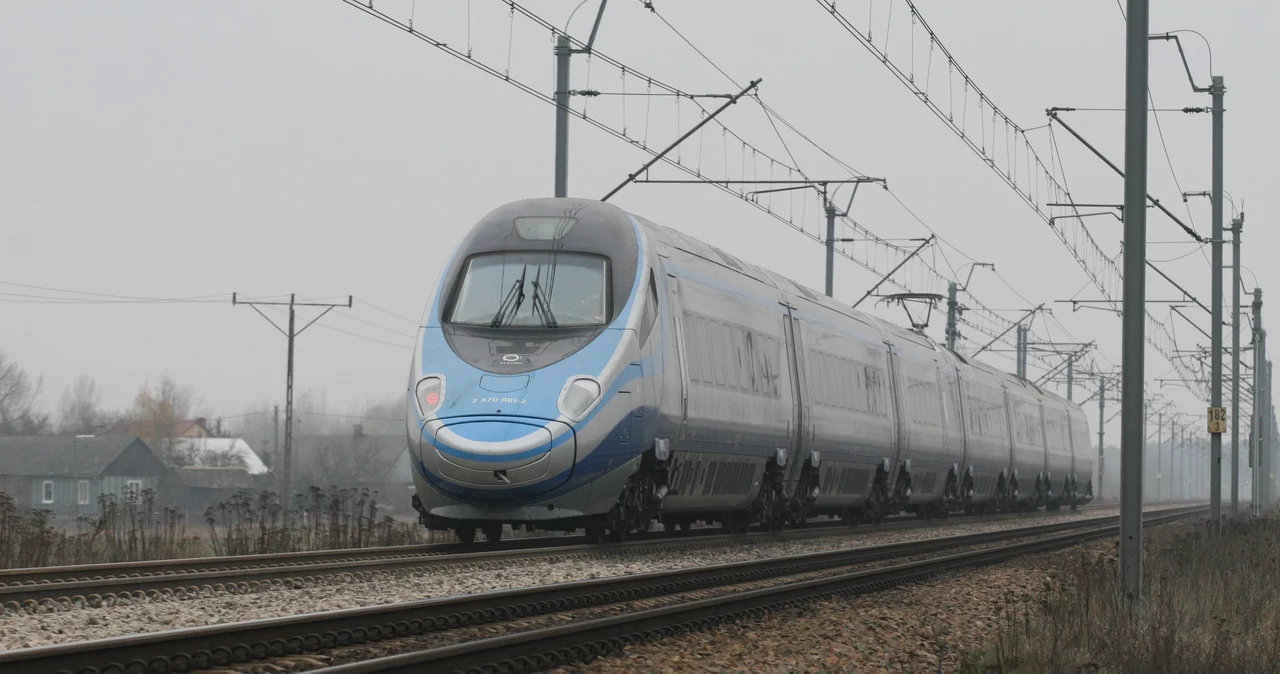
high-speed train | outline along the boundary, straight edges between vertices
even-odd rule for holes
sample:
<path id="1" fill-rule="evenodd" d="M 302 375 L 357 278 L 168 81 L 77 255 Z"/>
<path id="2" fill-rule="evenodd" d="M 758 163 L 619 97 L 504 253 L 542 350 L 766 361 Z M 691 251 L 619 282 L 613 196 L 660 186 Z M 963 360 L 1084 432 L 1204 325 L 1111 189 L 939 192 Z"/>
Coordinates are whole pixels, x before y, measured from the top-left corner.
<path id="1" fill-rule="evenodd" d="M 497 541 L 505 525 L 555 531 L 585 529 L 591 540 L 618 540 L 659 520 L 671 532 L 705 521 L 736 532 L 754 523 L 775 528 L 820 515 L 872 520 L 907 509 L 920 514 L 1074 506 L 1092 499 L 1093 457 L 1082 409 L 1022 379 L 966 359 L 923 336 L 853 309 L 716 248 L 603 202 L 548 197 L 513 202 L 488 213 L 468 234 L 446 267 L 414 355 L 408 385 L 408 431 L 415 487 L 413 505 L 427 528 L 453 530 L 468 543 L 480 532 Z"/>

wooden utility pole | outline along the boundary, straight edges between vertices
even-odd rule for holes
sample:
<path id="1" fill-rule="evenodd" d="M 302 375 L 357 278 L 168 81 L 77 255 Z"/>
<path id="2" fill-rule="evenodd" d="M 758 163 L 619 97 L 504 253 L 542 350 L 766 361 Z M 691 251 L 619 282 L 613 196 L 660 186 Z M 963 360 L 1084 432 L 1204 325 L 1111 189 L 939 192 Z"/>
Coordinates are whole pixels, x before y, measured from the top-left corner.
<path id="1" fill-rule="evenodd" d="M 291 294 L 288 302 L 250 301 L 238 301 L 237 293 L 233 293 L 232 303 L 250 306 L 254 310 L 287 338 L 287 370 L 285 416 L 284 450 L 281 465 L 277 466 L 280 476 L 280 492 L 282 505 L 287 509 L 292 501 L 292 450 L 293 422 L 294 359 L 294 342 L 296 337 L 334 308 L 342 307 L 351 308 L 353 300 L 350 295 L 346 304 L 306 302 L 297 302 L 295 294 Z M 288 324 L 287 331 L 261 311 L 257 306 L 288 306 Z M 323 311 L 300 329 L 295 328 L 295 311 L 296 307 L 324 307 Z"/>

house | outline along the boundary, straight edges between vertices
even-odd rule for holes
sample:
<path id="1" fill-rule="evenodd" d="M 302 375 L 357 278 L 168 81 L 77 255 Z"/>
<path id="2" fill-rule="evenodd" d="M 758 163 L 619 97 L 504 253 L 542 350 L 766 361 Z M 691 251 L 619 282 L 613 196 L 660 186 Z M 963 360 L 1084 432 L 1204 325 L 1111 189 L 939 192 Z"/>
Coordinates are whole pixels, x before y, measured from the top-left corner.
<path id="1" fill-rule="evenodd" d="M 221 467 L 241 467 L 252 475 L 266 474 L 269 470 L 261 458 L 243 438 L 190 437 L 173 439 L 171 451 L 173 455 L 182 459 L 184 465 L 188 467 L 214 468 Z"/>
<path id="2" fill-rule="evenodd" d="M 176 486 L 172 491 L 171 500 L 174 506 L 181 510 L 201 516 L 207 509 L 229 500 L 237 493 L 242 492 L 254 495 L 262 488 L 269 487 L 265 474 L 255 476 L 243 467 L 184 467 L 173 470 Z"/>
<path id="3" fill-rule="evenodd" d="M 154 429 L 155 422 L 147 419 L 123 419 L 115 423 L 102 433 L 105 435 L 117 435 L 147 437 L 174 438 L 207 438 L 213 436 L 207 427 L 207 421 L 203 418 L 173 421 L 168 429 Z"/>
<path id="4" fill-rule="evenodd" d="M 144 441 L 134 436 L 0 436 L 0 491 L 10 495 L 19 506 L 51 510 L 56 514 L 72 516 L 97 513 L 97 498 L 104 493 L 122 496 L 128 493 L 138 494 L 147 489 L 160 490 L 171 472 Z"/>

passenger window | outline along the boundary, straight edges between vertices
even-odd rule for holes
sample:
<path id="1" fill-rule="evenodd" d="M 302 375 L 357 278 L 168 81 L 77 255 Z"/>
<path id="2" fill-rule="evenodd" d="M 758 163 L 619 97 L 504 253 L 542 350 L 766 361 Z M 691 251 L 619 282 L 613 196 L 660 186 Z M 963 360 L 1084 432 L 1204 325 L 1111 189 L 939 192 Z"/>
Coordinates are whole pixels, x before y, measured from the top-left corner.
<path id="1" fill-rule="evenodd" d="M 715 323 L 717 342 L 716 356 L 718 383 L 730 388 L 736 388 L 736 375 L 731 367 L 732 351 L 732 341 L 730 327 L 722 323 Z"/>
<path id="2" fill-rule="evenodd" d="M 724 385 L 724 353 L 723 338 L 720 324 L 713 320 L 707 321 L 708 334 L 707 351 L 708 363 L 712 368 L 712 375 L 717 385 Z"/>
<path id="3" fill-rule="evenodd" d="M 824 362 L 825 357 L 810 350 L 808 358 L 809 372 L 814 383 L 815 392 L 818 399 L 816 403 L 825 405 L 829 403 L 828 382 L 826 378 L 826 367 Z"/>
<path id="4" fill-rule="evenodd" d="M 642 347 L 646 344 L 649 337 L 656 322 L 658 314 L 658 303 L 655 279 L 651 271 L 649 278 L 647 296 L 643 304 L 639 338 Z"/>
<path id="5" fill-rule="evenodd" d="M 734 348 L 734 358 L 731 364 L 735 375 L 737 387 L 745 391 L 750 390 L 750 369 L 745 347 L 743 329 L 735 325 L 732 329 Z"/>
<path id="6" fill-rule="evenodd" d="M 700 316 L 697 320 L 699 328 L 698 333 L 699 342 L 701 378 L 705 384 L 715 384 L 713 359 L 714 345 L 709 331 L 714 327 L 714 323 Z"/>
<path id="7" fill-rule="evenodd" d="M 762 390 L 773 397 L 779 395 L 778 371 L 777 367 L 778 359 L 778 341 L 772 337 L 766 337 L 763 352 L 763 375 Z"/>
<path id="8" fill-rule="evenodd" d="M 828 405 L 835 407 L 841 407 L 840 401 L 839 362 L 836 358 L 829 356 L 824 357 L 825 374 L 828 384 Z"/>
<path id="9" fill-rule="evenodd" d="M 701 332 L 699 318 L 686 311 L 684 317 L 686 356 L 686 361 L 689 372 L 689 378 L 693 381 L 706 381 L 702 374 L 703 369 L 702 363 L 702 342 L 700 336 Z"/>

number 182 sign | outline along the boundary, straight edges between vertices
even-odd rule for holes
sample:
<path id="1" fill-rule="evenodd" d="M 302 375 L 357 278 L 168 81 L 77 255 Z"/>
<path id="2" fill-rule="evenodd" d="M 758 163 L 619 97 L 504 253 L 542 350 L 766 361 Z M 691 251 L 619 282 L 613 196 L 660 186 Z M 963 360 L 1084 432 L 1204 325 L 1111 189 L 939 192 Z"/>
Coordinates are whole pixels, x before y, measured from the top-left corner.
<path id="1" fill-rule="evenodd" d="M 1227 417 L 1225 408 L 1221 407 L 1212 407 L 1208 409 L 1208 432 L 1212 434 L 1224 434 L 1227 430 Z"/>

